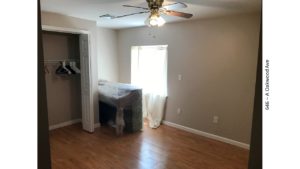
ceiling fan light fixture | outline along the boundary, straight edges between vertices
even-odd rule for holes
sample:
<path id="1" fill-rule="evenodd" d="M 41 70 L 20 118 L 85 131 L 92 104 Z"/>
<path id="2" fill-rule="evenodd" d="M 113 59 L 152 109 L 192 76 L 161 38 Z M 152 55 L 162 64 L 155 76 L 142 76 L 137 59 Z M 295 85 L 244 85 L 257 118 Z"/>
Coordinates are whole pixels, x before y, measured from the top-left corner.
<path id="1" fill-rule="evenodd" d="M 157 21 L 157 25 L 158 27 L 162 26 L 167 22 L 160 16 L 155 20 Z"/>
<path id="2" fill-rule="evenodd" d="M 145 24 L 149 26 L 150 27 L 156 27 L 154 26 L 158 27 L 163 26 L 165 24 L 165 20 L 157 13 L 159 12 L 152 12 L 154 13 L 150 13 L 152 14 L 146 19 Z"/>

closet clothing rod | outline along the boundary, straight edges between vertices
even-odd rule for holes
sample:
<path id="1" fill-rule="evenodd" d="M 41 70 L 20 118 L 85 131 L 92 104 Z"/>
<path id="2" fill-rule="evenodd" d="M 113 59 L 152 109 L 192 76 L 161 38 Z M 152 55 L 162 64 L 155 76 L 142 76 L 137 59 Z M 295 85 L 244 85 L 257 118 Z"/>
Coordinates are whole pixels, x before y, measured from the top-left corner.
<path id="1" fill-rule="evenodd" d="M 81 59 L 62 59 L 58 60 L 45 60 L 42 62 L 47 63 L 53 63 L 56 62 L 54 63 L 59 62 L 67 61 L 65 62 L 74 61 L 78 61 Z"/>

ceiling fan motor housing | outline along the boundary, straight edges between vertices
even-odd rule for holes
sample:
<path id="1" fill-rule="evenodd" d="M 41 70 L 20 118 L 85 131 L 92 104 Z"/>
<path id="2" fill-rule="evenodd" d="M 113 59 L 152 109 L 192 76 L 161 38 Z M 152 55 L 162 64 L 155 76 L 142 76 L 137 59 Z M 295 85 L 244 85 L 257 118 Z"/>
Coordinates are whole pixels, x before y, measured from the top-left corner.
<path id="1" fill-rule="evenodd" d="M 162 7 L 163 2 L 165 1 L 163 0 L 146 0 L 148 4 L 149 9 L 152 10 L 157 10 Z"/>

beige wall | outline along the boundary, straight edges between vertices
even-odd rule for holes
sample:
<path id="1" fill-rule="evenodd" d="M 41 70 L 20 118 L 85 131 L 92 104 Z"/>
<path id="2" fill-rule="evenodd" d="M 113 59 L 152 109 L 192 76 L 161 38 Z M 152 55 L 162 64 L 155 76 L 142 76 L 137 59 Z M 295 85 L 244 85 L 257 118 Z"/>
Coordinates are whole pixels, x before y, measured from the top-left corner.
<path id="1" fill-rule="evenodd" d="M 57 63 L 46 62 L 46 66 L 49 71 L 50 72 L 45 74 L 46 85 L 47 101 L 48 113 L 49 125 L 53 125 L 68 121 L 77 119 L 81 119 L 81 89 L 80 74 L 71 75 L 67 76 L 56 75 L 55 70 L 58 68 L 59 64 Z M 77 59 L 77 65 L 80 65 L 79 54 L 79 41 L 78 36 L 70 34 L 55 33 L 51 33 L 43 32 L 43 40 L 44 60 L 56 60 Z"/>
<path id="2" fill-rule="evenodd" d="M 117 32 L 114 30 L 102 28 L 98 28 L 97 31 L 98 35 L 97 36 L 98 42 L 97 47 L 98 45 L 97 51 L 98 49 L 98 79 L 104 79 L 109 81 L 118 82 L 119 78 L 118 73 L 118 69 L 117 40 Z"/>
<path id="3" fill-rule="evenodd" d="M 168 45 L 168 97 L 165 120 L 182 125 L 245 143 L 250 143 L 250 135 L 254 95 L 259 35 L 259 28 L 260 20 L 258 14 L 248 14 L 250 15 L 230 16 L 219 18 L 178 23 L 171 23 L 159 28 L 135 28 L 122 30 L 118 31 L 119 73 L 119 80 L 126 83 L 130 83 L 130 50 L 131 46 L 148 45 Z M 214 114 L 219 116 L 219 124 L 212 123 Z M 177 80 L 178 74 L 182 74 L 182 81 Z M 177 110 L 180 106 L 182 113 L 178 115 Z"/>
<path id="4" fill-rule="evenodd" d="M 43 12 L 42 11 L 41 16 L 42 25 L 46 25 L 60 27 L 77 29 L 86 30 L 90 32 L 91 38 L 90 40 L 91 44 L 91 74 L 93 81 L 92 87 L 93 99 L 93 105 L 95 116 L 95 122 L 99 122 L 98 113 L 98 87 L 97 83 L 98 79 L 97 56 L 97 31 L 96 22 L 67 16 L 48 12 Z"/>

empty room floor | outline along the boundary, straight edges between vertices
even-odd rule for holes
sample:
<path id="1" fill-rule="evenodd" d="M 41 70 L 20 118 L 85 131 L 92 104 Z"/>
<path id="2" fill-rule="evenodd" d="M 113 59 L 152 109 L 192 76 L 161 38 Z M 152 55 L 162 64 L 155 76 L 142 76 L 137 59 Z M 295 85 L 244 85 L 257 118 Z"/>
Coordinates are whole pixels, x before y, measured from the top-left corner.
<path id="1" fill-rule="evenodd" d="M 248 157 L 249 151 L 241 148 L 183 131 L 167 126 L 163 125 L 156 129 L 150 129 L 145 122 L 143 131 L 130 134 L 125 134 L 122 136 L 116 136 L 113 128 L 107 127 L 100 127 L 96 129 L 94 133 L 88 133 L 82 130 L 80 124 L 73 125 L 50 131 L 50 141 L 51 151 L 52 169 L 247 169 Z"/>

